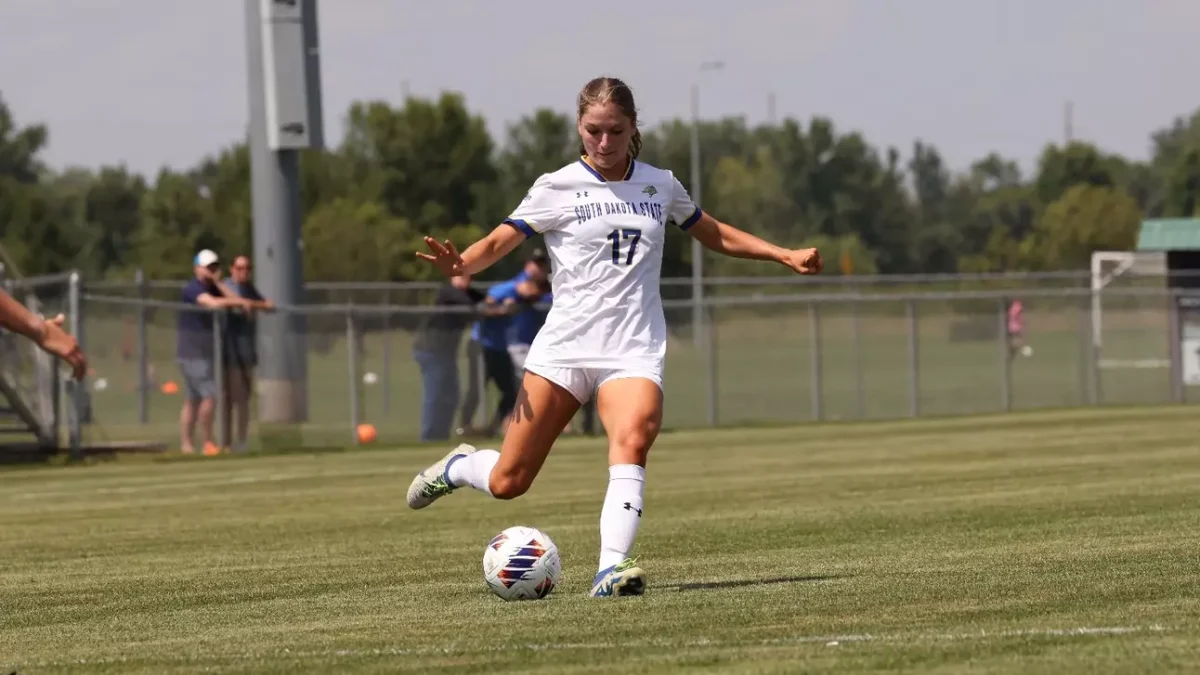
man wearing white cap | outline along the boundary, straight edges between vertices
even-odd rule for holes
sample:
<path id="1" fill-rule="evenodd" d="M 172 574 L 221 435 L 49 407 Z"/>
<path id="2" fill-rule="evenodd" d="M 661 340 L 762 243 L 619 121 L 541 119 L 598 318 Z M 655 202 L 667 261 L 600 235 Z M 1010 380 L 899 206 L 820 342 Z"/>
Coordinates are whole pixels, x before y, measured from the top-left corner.
<path id="1" fill-rule="evenodd" d="M 194 453 L 193 436 L 198 419 L 204 439 L 204 454 L 216 454 L 221 450 L 214 444 L 213 425 L 216 392 L 214 341 L 214 309 L 237 308 L 249 309 L 249 302 L 241 298 L 223 293 L 218 281 L 220 273 L 219 260 L 215 252 L 205 248 L 194 257 L 194 278 L 182 289 L 182 303 L 204 309 L 181 309 L 178 318 L 177 356 L 184 381 L 185 400 L 180 415 L 181 451 L 186 454 Z"/>

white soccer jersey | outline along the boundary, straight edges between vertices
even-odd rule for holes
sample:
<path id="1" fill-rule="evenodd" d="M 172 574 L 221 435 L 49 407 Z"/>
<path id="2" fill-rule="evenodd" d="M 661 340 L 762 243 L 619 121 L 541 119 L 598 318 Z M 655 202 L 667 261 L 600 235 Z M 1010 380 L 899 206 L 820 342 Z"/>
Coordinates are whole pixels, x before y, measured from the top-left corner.
<path id="1" fill-rule="evenodd" d="M 532 366 L 604 368 L 648 367 L 662 370 L 668 336 L 660 293 L 661 264 L 668 220 L 686 231 L 700 218 L 701 212 L 672 172 L 634 161 L 621 181 L 607 181 L 581 159 L 557 171 L 540 176 L 522 202 L 505 222 L 518 228 L 528 236 L 543 233 L 551 264 L 553 301 L 546 320 L 531 346 L 525 363 Z"/>

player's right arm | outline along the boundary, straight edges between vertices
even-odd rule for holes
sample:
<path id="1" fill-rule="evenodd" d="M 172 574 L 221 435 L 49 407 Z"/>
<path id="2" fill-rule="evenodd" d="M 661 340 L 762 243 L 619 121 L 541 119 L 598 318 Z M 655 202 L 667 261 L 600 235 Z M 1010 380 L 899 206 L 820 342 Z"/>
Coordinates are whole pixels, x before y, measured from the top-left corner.
<path id="1" fill-rule="evenodd" d="M 451 241 L 447 240 L 443 243 L 427 236 L 425 242 L 433 255 L 417 252 L 417 256 L 433 263 L 445 275 L 451 277 L 465 274 L 476 275 L 490 267 L 513 250 L 528 237 L 555 229 L 563 222 L 561 206 L 557 203 L 548 175 L 542 175 L 534 184 L 522 201 L 509 217 L 482 239 L 471 245 L 460 254 Z"/>
<path id="2" fill-rule="evenodd" d="M 490 267 L 520 245 L 526 237 L 515 228 L 503 223 L 492 230 L 487 236 L 473 244 L 461 253 L 463 273 L 471 275 L 476 275 Z"/>

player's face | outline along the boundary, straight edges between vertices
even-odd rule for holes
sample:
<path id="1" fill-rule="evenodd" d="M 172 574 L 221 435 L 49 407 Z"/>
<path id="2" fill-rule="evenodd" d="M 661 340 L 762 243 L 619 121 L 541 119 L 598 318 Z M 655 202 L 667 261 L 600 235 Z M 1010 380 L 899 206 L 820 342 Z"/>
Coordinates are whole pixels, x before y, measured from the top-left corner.
<path id="1" fill-rule="evenodd" d="M 609 103 L 590 105 L 578 121 L 578 129 L 587 155 L 600 169 L 623 169 L 628 159 L 629 145 L 632 137 L 633 125 L 631 121 L 615 103 Z"/>

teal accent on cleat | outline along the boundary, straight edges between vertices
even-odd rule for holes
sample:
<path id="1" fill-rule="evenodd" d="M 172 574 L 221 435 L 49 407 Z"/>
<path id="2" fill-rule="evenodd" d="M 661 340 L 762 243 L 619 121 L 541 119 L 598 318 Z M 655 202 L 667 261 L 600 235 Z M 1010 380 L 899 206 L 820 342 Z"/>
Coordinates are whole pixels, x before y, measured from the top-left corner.
<path id="1" fill-rule="evenodd" d="M 447 473 L 449 465 L 460 458 L 476 452 L 476 448 L 468 444 L 461 444 L 436 463 L 428 467 L 417 475 L 410 485 L 407 496 L 408 506 L 413 509 L 420 509 L 429 505 L 441 497 L 450 493 L 457 488 L 450 483 Z"/>
<path id="2" fill-rule="evenodd" d="M 592 597 L 640 596 L 644 593 L 646 585 L 646 574 L 644 570 L 636 565 L 636 559 L 627 559 L 618 564 L 599 572 L 595 577 L 594 585 L 589 594 Z"/>

